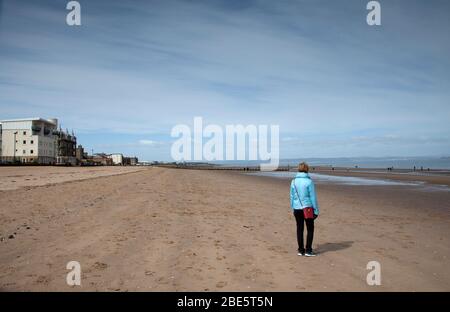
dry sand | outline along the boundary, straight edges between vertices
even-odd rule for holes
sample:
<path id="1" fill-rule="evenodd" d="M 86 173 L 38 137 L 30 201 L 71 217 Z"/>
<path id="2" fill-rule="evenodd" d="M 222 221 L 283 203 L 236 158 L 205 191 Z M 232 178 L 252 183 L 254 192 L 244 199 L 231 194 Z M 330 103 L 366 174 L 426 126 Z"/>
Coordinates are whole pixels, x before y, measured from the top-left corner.
<path id="1" fill-rule="evenodd" d="M 141 167 L 105 167 L 101 166 L 97 167 L 60 167 L 48 166 L 44 167 L 36 166 L 25 166 L 23 167 L 0 167 L 0 190 L 14 190 L 22 187 L 39 186 L 94 178 L 138 171 L 144 169 Z"/>
<path id="2" fill-rule="evenodd" d="M 378 291 L 450 291 L 450 193 L 417 191 L 406 186 L 353 186 L 326 184 L 316 185 L 322 214 L 316 222 L 315 247 L 320 256 L 313 258 L 298 257 L 296 253 L 295 224 L 289 206 L 289 180 L 250 176 L 234 172 L 183 170 L 160 168 L 140 168 L 130 173 L 125 168 L 105 167 L 94 173 L 85 168 L 13 167 L 0 169 L 0 184 L 4 190 L 13 176 L 17 184 L 13 189 L 0 191 L 0 290 L 65 291 L 122 291 L 183 290 L 194 291 L 211 290 L 262 291 L 266 290 L 307 291 L 359 290 Z M 72 287 L 66 285 L 66 264 L 73 259 L 81 263 L 82 286 Z M 382 286 L 368 286 L 366 282 L 367 264 L 371 259 L 381 263 Z M 22 181 L 39 181 L 33 186 Z"/>

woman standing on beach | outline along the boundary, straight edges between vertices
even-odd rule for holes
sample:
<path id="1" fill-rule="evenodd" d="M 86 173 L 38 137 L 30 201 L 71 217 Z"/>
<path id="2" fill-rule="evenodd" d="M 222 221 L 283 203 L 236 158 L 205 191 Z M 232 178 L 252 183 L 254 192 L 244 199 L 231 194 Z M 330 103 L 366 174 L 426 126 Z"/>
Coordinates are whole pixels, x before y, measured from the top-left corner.
<path id="1" fill-rule="evenodd" d="M 319 214 L 319 210 L 314 184 L 308 174 L 309 167 L 304 161 L 298 165 L 298 171 L 299 171 L 291 183 L 290 192 L 290 197 L 291 207 L 293 210 L 296 221 L 297 229 L 298 253 L 299 256 L 307 256 L 309 257 L 316 256 L 312 249 L 312 245 L 314 233 L 314 221 Z M 303 234 L 305 222 L 307 229 L 306 249 L 305 250 Z"/>

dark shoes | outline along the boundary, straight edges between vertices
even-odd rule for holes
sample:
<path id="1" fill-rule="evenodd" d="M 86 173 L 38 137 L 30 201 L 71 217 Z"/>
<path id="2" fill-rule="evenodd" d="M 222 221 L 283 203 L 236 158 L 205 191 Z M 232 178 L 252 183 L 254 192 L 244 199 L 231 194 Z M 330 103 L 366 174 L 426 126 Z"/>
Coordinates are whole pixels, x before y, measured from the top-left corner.
<path id="1" fill-rule="evenodd" d="M 312 251 L 308 252 L 303 251 L 299 251 L 298 253 L 298 257 L 299 256 L 314 257 L 318 255 Z"/>

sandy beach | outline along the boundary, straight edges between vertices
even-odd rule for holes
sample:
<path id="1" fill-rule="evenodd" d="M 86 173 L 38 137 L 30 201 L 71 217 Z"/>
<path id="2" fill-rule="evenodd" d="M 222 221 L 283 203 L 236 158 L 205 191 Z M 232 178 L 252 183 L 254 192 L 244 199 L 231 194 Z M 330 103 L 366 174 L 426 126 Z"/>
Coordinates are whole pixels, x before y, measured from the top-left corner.
<path id="1" fill-rule="evenodd" d="M 248 175 L 238 172 L 206 170 L 189 170 L 149 167 L 56 168 L 52 167 L 1 167 L 0 172 L 0 291 L 300 291 L 450 291 L 450 192 L 443 190 L 429 191 L 404 185 L 360 186 L 318 182 L 317 189 L 322 215 L 317 219 L 314 247 L 319 255 L 315 258 L 298 257 L 296 252 L 295 223 L 289 205 L 289 180 Z M 73 260 L 80 262 L 82 274 L 81 286 L 67 286 L 66 281 L 66 264 Z M 367 263 L 374 260 L 381 264 L 382 286 L 367 286 Z M 417 176 L 398 179 L 421 180 L 425 183 L 449 185 L 449 176 L 441 176 L 435 180 Z M 397 179 L 382 174 L 376 178 Z"/>

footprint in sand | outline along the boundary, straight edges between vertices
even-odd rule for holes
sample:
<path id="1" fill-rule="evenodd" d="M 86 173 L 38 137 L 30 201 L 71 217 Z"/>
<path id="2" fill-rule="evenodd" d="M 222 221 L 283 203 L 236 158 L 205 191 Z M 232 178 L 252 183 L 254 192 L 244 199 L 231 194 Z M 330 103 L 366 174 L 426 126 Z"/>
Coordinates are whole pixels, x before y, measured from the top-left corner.
<path id="1" fill-rule="evenodd" d="M 95 269 L 103 270 L 107 268 L 109 266 L 105 263 L 97 262 L 95 262 L 93 266 L 94 270 Z"/>
<path id="2" fill-rule="evenodd" d="M 39 276 L 35 282 L 38 284 L 42 284 L 47 285 L 50 281 L 50 279 L 46 276 Z"/>
<path id="3" fill-rule="evenodd" d="M 216 286 L 218 288 L 222 288 L 226 286 L 227 284 L 227 282 L 223 281 L 221 281 L 217 283 Z"/>

